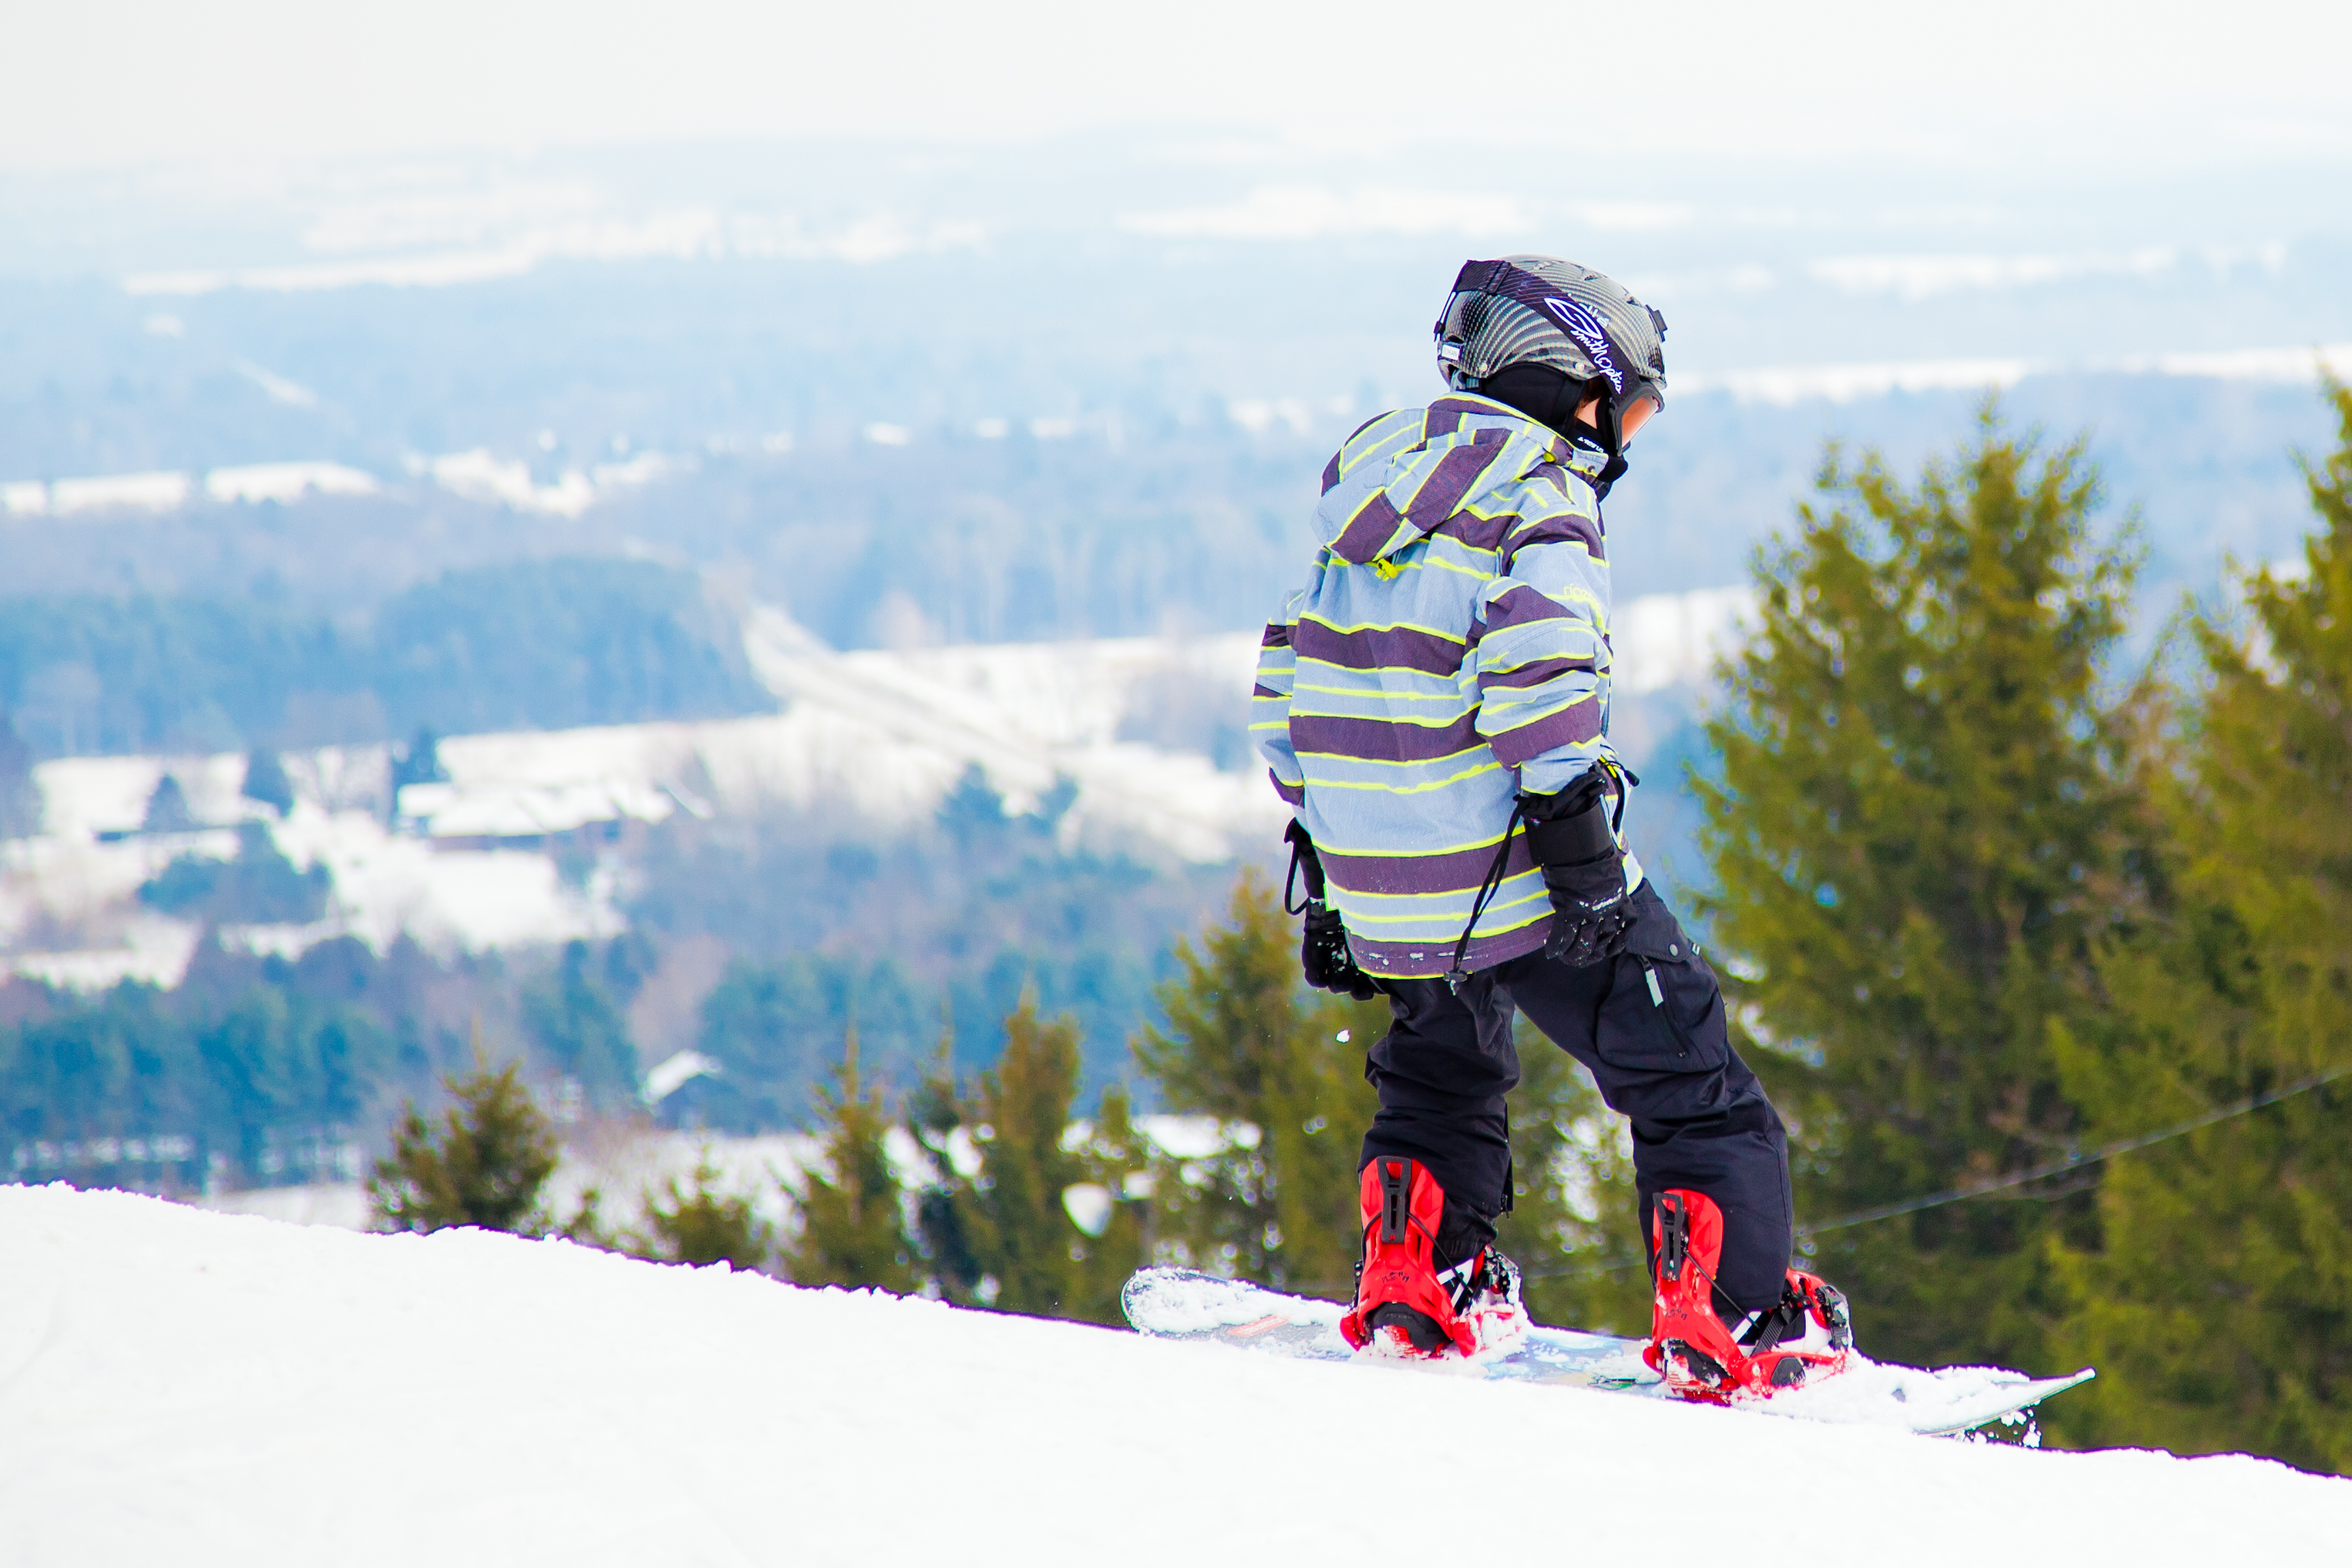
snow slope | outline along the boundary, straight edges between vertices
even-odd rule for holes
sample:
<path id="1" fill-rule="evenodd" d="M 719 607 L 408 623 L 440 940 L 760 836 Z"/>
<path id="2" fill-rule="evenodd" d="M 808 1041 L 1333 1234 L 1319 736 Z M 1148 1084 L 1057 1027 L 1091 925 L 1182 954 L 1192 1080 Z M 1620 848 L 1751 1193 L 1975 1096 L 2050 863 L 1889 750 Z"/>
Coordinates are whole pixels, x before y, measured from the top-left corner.
<path id="1" fill-rule="evenodd" d="M 2043 1561 L 2146 1564 L 2346 1561 L 2352 1549 L 2352 1485 L 2240 1457 L 2189 1460 L 2141 1452 L 2072 1455 L 1905 1437 L 1558 1388 L 1512 1387 L 1423 1373 L 1309 1364 L 861 1294 L 796 1289 L 759 1277 L 653 1266 L 555 1244 L 468 1232 L 388 1238 L 203 1213 L 150 1198 L 0 1187 L 0 1555 L 17 1568 L 125 1564 L 521 1564 L 1364 1563 L 1387 1560 L 1588 1563 L 1655 1554 L 1747 1563 L 1974 1564 L 2012 1551 Z M 1727 1479 L 1727 1519 L 1682 1505 L 1707 1475 Z"/>

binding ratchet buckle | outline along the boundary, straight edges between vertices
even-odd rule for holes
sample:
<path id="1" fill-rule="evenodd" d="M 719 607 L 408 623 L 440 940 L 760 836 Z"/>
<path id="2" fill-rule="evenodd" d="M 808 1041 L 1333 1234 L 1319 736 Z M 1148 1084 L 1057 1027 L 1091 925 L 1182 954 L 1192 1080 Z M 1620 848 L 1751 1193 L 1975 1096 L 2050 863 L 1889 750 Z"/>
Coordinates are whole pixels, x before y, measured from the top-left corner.
<path id="1" fill-rule="evenodd" d="M 1678 1281 L 1688 1253 L 1688 1216 L 1683 1201 L 1678 1194 L 1661 1194 L 1655 1201 L 1660 1215 L 1657 1261 L 1658 1278 L 1664 1281 Z"/>
<path id="2" fill-rule="evenodd" d="M 1412 1163 L 1404 1159 L 1383 1159 L 1379 1162 L 1381 1195 L 1379 1240 L 1384 1246 L 1405 1241 L 1411 1215 L 1409 1184 Z"/>

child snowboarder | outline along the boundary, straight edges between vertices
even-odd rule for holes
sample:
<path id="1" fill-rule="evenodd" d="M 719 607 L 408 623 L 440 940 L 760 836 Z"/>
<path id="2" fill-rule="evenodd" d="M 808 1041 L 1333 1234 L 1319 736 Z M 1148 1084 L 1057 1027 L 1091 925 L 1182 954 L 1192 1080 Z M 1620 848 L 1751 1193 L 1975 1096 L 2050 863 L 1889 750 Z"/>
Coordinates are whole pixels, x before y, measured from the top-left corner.
<path id="1" fill-rule="evenodd" d="M 1612 674 L 1609 575 L 1600 504 L 1626 468 L 1626 445 L 1664 403 L 1664 318 L 1611 279 L 1568 260 L 1522 254 L 1463 266 L 1433 329 L 1447 394 L 1427 407 L 1382 414 L 1351 435 L 1324 470 L 1316 565 L 1264 635 L 1252 726 L 1277 790 L 1297 814 L 1287 835 L 1307 896 L 1301 962 L 1310 984 L 1390 1001 L 1395 1023 L 1366 1058 L 1381 1106 L 1361 1148 L 1362 1264 L 1346 1336 L 1410 1354 L 1475 1353 L 1524 1330 L 1517 1268 L 1494 1247 L 1495 1218 L 1511 1205 L 1506 1095 L 1519 1079 L 1511 1027 L 1516 1008 L 1589 1068 L 1608 1105 L 1632 1119 L 1640 1213 L 1655 1288 L 1651 1363 L 1678 1391 L 1700 1399 L 1772 1392 L 1843 1368 L 1851 1341 L 1842 1298 L 1790 1263 L 1792 1219 L 1783 1126 L 1755 1076 L 1732 1050 L 1715 975 L 1643 873 L 1622 835 L 1628 774 L 1607 741 Z"/>

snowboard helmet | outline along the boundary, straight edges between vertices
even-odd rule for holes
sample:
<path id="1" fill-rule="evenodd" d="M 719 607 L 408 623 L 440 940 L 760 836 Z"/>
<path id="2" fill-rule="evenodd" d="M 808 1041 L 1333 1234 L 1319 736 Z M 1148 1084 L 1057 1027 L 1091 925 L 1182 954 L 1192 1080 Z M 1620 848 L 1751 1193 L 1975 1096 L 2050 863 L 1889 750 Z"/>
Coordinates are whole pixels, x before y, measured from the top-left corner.
<path id="1" fill-rule="evenodd" d="M 1625 414 L 1642 400 L 1662 407 L 1664 401 L 1664 316 L 1609 277 L 1574 262 L 1546 256 L 1526 254 L 1463 264 L 1433 329 L 1438 366 L 1453 389 L 1475 392 L 1487 379 L 1517 365 L 1549 366 L 1579 390 L 1576 400 L 1599 396 L 1601 437 L 1612 458 L 1623 451 Z"/>

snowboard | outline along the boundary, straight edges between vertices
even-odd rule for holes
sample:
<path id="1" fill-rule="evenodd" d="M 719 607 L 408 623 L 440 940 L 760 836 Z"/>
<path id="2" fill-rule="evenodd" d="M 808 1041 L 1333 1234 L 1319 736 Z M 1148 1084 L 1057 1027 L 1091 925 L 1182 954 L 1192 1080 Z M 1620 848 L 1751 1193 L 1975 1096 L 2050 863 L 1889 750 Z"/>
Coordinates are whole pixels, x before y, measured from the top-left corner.
<path id="1" fill-rule="evenodd" d="M 1279 1293 L 1251 1282 L 1163 1266 L 1138 1271 L 1122 1289 L 1122 1308 L 1132 1327 L 1148 1337 L 1218 1343 L 1248 1352 L 1310 1361 L 1402 1365 L 1503 1381 L 1570 1385 L 1653 1398 L 1676 1398 L 1641 1358 L 1644 1342 L 1587 1331 L 1531 1326 L 1523 1339 L 1475 1358 L 1403 1359 L 1376 1349 L 1354 1352 L 1338 1330 L 1344 1306 Z M 2046 1380 L 1997 1368 L 1949 1368 L 1929 1371 L 1870 1361 L 1856 1352 L 1844 1373 L 1735 1407 L 1790 1418 L 1879 1427 L 1926 1435 L 1958 1435 L 1997 1422 L 2021 1426 L 2037 1403 L 2094 1377 L 2093 1368 Z"/>

